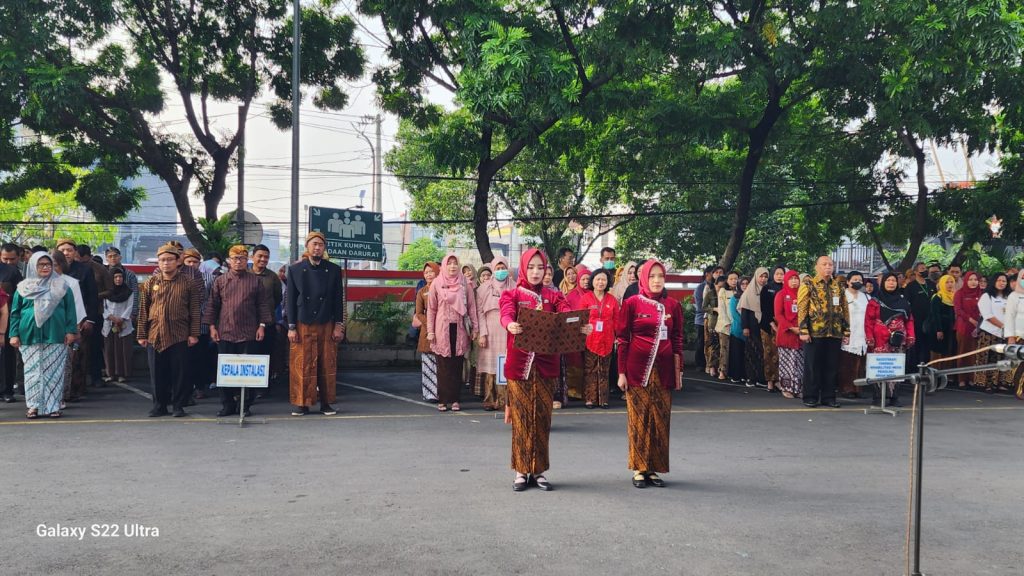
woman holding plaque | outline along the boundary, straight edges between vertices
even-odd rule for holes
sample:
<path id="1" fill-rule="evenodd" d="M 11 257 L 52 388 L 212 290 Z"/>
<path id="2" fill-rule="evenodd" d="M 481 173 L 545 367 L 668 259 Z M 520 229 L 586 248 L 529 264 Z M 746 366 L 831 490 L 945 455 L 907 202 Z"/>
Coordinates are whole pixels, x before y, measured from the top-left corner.
<path id="1" fill-rule="evenodd" d="M 534 353 L 516 347 L 515 337 L 529 328 L 519 323 L 519 311 L 526 308 L 556 312 L 568 312 L 569 306 L 561 292 L 544 287 L 543 282 L 547 260 L 542 251 L 533 247 L 524 253 L 521 259 L 516 289 L 504 291 L 500 297 L 501 323 L 508 332 L 505 374 L 508 384 L 508 405 L 506 409 L 506 422 L 512 424 L 512 467 L 516 474 L 512 489 L 518 492 L 526 489 L 532 480 L 540 490 L 548 491 L 554 489 L 543 474 L 549 467 L 548 447 L 552 414 L 553 391 L 559 376 L 559 355 Z M 590 334 L 589 324 L 583 329 L 584 333 Z"/>
<path id="2" fill-rule="evenodd" d="M 629 447 L 628 466 L 633 472 L 632 484 L 639 489 L 648 486 L 664 487 L 665 483 L 657 474 L 669 472 L 669 437 L 671 413 L 671 391 L 682 389 L 682 360 L 684 340 L 684 316 L 679 302 L 667 296 L 664 290 L 666 269 L 662 263 L 650 259 L 641 267 L 638 277 L 640 292 L 638 296 L 625 301 L 620 309 L 617 331 L 619 378 L 618 387 L 626 393 Z"/>
<path id="3" fill-rule="evenodd" d="M 477 361 L 478 376 L 482 386 L 484 410 L 491 411 L 504 408 L 507 402 L 506 385 L 497 385 L 497 363 L 499 356 L 505 356 L 507 352 L 507 336 L 502 324 L 499 304 L 502 293 L 515 287 L 515 282 L 510 276 L 508 262 L 504 257 L 498 256 L 484 268 L 494 270 L 491 278 L 477 289 L 477 303 L 480 331 L 478 342 L 479 350 Z"/>
<path id="4" fill-rule="evenodd" d="M 478 331 L 478 320 L 475 294 L 470 298 L 471 291 L 467 280 L 461 273 L 456 254 L 450 253 L 442 261 L 441 276 L 432 283 L 429 290 L 426 327 L 428 340 L 437 360 L 437 383 L 438 411 L 447 411 L 450 404 L 452 411 L 460 411 L 460 393 L 463 382 L 463 362 Z"/>

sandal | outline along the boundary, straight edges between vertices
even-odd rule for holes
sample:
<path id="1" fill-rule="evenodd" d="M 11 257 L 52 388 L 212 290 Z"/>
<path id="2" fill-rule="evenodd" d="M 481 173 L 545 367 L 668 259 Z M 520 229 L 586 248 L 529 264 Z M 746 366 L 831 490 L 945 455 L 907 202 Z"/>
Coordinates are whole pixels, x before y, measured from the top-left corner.
<path id="1" fill-rule="evenodd" d="M 438 411 L 441 412 L 446 412 L 448 409 L 446 405 L 444 404 L 440 404 L 440 402 L 437 406 Z"/>
<path id="2" fill-rule="evenodd" d="M 460 403 L 456 402 L 451 405 L 451 410 L 455 412 L 461 411 Z"/>
<path id="3" fill-rule="evenodd" d="M 787 391 L 782 391 L 782 396 L 788 399 L 794 399 L 795 397 L 793 394 Z"/>
<path id="4" fill-rule="evenodd" d="M 31 419 L 35 419 L 39 417 L 38 410 L 34 408 L 32 409 L 27 410 L 26 414 L 26 418 Z"/>
<path id="5" fill-rule="evenodd" d="M 49 418 L 54 418 L 52 419 L 61 418 L 62 416 L 62 412 L 58 411 L 49 414 Z"/>

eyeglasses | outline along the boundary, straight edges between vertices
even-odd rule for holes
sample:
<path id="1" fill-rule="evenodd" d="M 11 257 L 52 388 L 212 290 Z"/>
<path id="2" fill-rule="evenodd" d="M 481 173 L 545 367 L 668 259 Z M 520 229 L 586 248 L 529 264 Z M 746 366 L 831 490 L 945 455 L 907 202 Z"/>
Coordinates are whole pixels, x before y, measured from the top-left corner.
<path id="1" fill-rule="evenodd" d="M 249 258 L 242 256 L 236 256 L 232 257 L 229 257 L 229 261 L 230 260 L 237 262 L 247 262 Z"/>
<path id="2" fill-rule="evenodd" d="M 36 268 L 39 269 L 47 268 L 51 268 L 54 266 L 50 263 L 37 263 Z"/>

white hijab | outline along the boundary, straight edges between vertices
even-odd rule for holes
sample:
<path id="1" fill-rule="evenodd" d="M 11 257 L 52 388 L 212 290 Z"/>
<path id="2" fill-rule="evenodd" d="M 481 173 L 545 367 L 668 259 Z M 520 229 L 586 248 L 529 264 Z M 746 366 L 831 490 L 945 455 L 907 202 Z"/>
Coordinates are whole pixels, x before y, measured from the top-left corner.
<path id="1" fill-rule="evenodd" d="M 49 277 L 40 277 L 37 270 L 37 264 L 43 257 L 53 263 L 53 258 L 45 252 L 36 252 L 30 259 L 26 268 L 26 278 L 18 286 L 18 292 L 22 298 L 34 301 L 34 316 L 37 327 L 42 328 L 62 301 L 68 287 L 64 279 L 52 267 Z"/>

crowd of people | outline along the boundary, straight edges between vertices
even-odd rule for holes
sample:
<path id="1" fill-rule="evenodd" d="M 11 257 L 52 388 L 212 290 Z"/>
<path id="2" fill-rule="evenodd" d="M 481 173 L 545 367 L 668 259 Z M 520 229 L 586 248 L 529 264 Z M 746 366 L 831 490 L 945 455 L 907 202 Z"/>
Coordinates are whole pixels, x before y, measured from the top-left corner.
<path id="1" fill-rule="evenodd" d="M 307 236 L 302 259 L 275 272 L 268 270 L 270 251 L 266 246 L 233 246 L 224 259 L 170 242 L 157 249 L 157 270 L 143 283 L 122 265 L 118 248 L 108 248 L 104 265 L 87 247 L 62 238 L 53 250 L 0 245 L 0 398 L 14 403 L 14 383 L 23 385 L 28 418 L 58 418 L 93 387 L 132 379 L 132 352 L 136 341 L 146 352 L 153 403 L 149 416 L 186 416 L 185 409 L 215 387 L 220 394 L 220 417 L 239 413 L 242 390 L 215 386 L 217 354 L 265 354 L 271 357 L 271 381 L 287 383 L 293 416 L 305 416 L 318 404 L 320 414 L 334 415 L 338 345 L 345 337 L 345 306 L 340 267 L 328 260 L 324 235 L 314 231 Z M 683 387 L 684 307 L 665 290 L 667 268 L 657 260 L 618 265 L 614 248 L 602 248 L 598 269 L 576 264 L 571 249 L 559 249 L 556 266 L 538 248 L 524 252 L 516 275 L 503 256 L 476 269 L 451 254 L 424 266 L 412 324 L 422 361 L 422 395 L 442 412 L 460 411 L 463 388 L 472 388 L 487 411 L 502 410 L 513 429 L 512 465 L 515 491 L 533 484 L 547 491 L 548 443 L 552 411 L 578 400 L 588 409 L 609 407 L 609 395 L 617 389 L 627 406 L 631 479 L 637 488 L 665 485 L 659 474 L 667 473 L 672 391 Z M 810 406 L 840 407 L 837 396 L 859 397 L 854 380 L 864 376 L 866 353 L 906 354 L 908 367 L 956 355 L 960 367 L 995 361 L 997 355 L 970 355 L 982 347 L 1024 340 L 1024 273 L 1013 270 L 991 276 L 920 263 L 904 274 L 888 273 L 869 278 L 856 270 L 837 275 L 831 258 L 821 256 L 810 275 L 782 266 L 757 268 L 752 276 L 709 266 L 694 292 L 697 369 L 713 379 L 767 389 Z M 518 349 L 515 336 L 531 328 L 518 321 L 523 307 L 559 312 L 588 311 L 583 352 L 550 356 Z M 1024 388 L 1009 372 L 986 371 L 960 377 L 957 385 L 997 393 Z M 886 397 L 899 406 L 899 389 L 873 389 L 875 403 Z"/>

